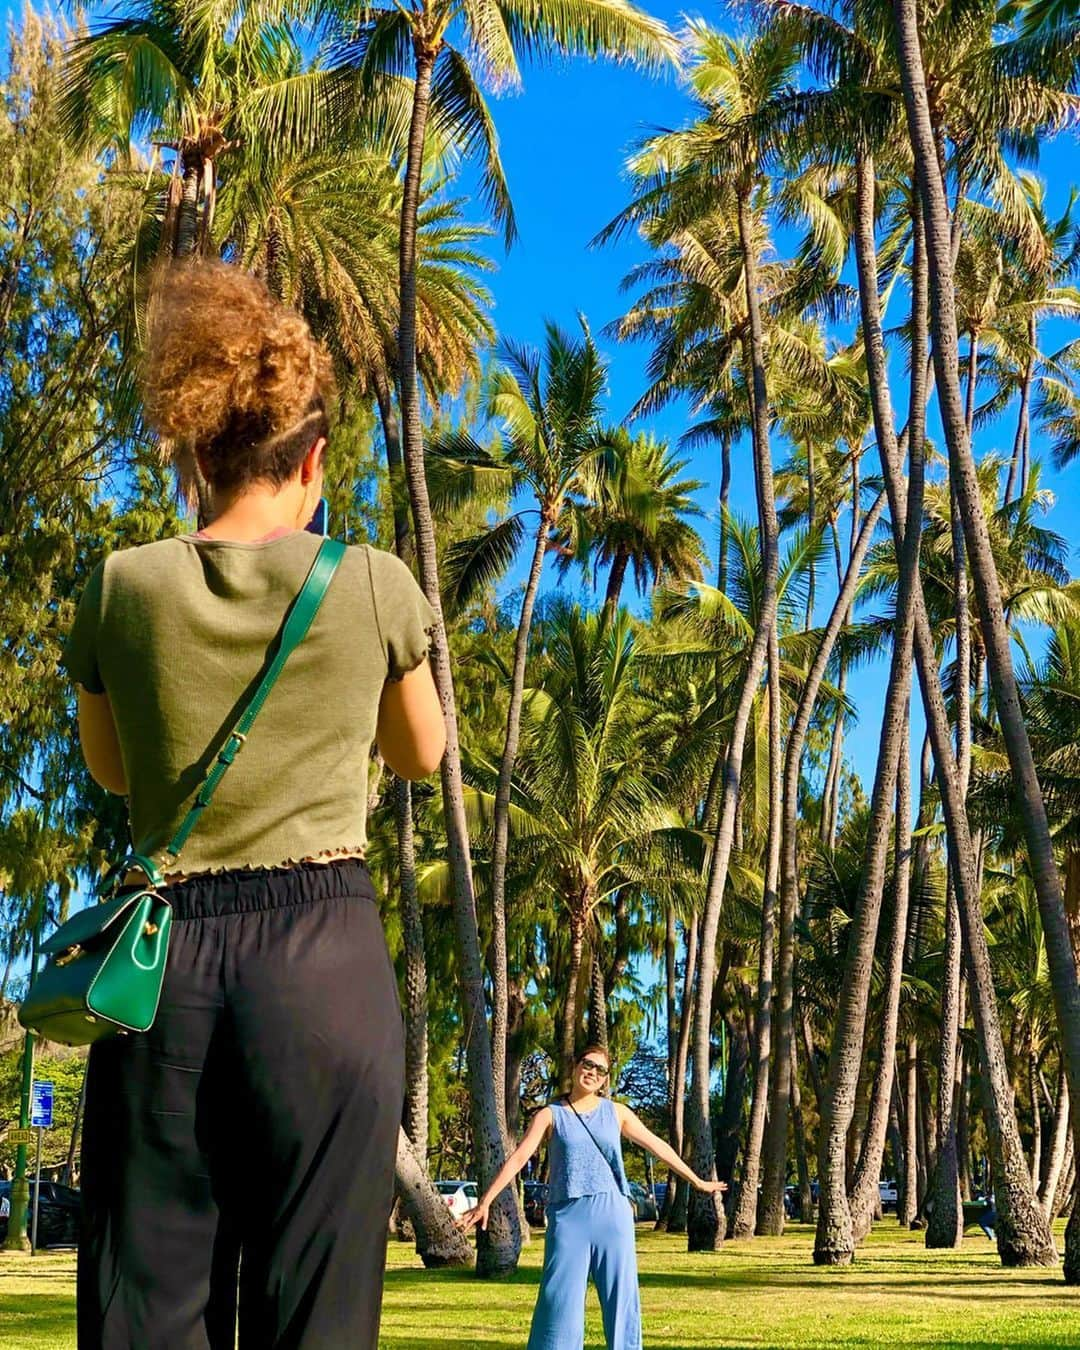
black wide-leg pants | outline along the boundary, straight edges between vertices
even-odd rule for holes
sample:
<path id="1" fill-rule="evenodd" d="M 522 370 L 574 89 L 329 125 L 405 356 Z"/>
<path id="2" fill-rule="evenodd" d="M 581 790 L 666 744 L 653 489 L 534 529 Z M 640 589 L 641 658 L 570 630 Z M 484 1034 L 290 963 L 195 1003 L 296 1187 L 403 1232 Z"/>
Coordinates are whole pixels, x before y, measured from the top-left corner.
<path id="1" fill-rule="evenodd" d="M 93 1046 L 88 1073 L 82 1161 L 84 1220 L 78 1272 L 78 1350 L 234 1350 L 238 1320 L 240 1350 L 376 1350 L 396 1141 L 403 1096 L 403 1040 L 396 985 L 368 872 L 351 860 L 279 870 L 233 872 L 196 878 L 169 889 L 174 918 L 161 1006 L 150 1033 L 110 1038 Z"/>

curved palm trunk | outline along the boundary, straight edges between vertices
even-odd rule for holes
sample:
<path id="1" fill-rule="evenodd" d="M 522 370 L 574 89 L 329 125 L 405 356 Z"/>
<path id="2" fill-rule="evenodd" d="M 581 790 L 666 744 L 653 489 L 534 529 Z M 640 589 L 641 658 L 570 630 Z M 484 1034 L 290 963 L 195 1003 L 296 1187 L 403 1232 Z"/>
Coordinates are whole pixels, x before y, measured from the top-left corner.
<path id="1" fill-rule="evenodd" d="M 1037 1191 L 1041 1175 L 1042 1161 L 1042 1132 L 1041 1109 L 1039 1094 L 1038 1056 L 1033 1046 L 1029 1046 L 1028 1058 L 1029 1080 L 1029 1087 L 1032 1103 L 1033 1125 L 1033 1137 L 1030 1169 L 1033 1188 Z"/>
<path id="2" fill-rule="evenodd" d="M 560 1085 L 561 1091 L 566 1092 L 570 1090 L 576 1047 L 578 1012 L 578 991 L 581 973 L 588 908 L 576 903 L 570 914 L 570 960 L 567 974 L 561 1028 L 561 1044 Z"/>
<path id="3" fill-rule="evenodd" d="M 465 1267 L 472 1265 L 473 1255 L 471 1245 L 457 1227 L 450 1210 L 432 1182 L 403 1129 L 399 1130 L 395 1163 L 395 1191 L 414 1230 L 417 1252 L 426 1268 Z"/>
<path id="4" fill-rule="evenodd" d="M 727 558 L 729 537 L 727 514 L 729 505 L 731 474 L 731 441 L 725 436 L 721 446 L 721 477 L 719 497 L 720 513 L 720 531 L 718 569 L 718 588 L 722 594 L 726 594 L 728 562 Z"/>
<path id="5" fill-rule="evenodd" d="M 464 799 L 456 711 L 449 646 L 442 618 L 435 534 L 425 475 L 416 344 L 416 245 L 421 173 L 436 51 L 417 41 L 416 70 L 401 214 L 399 270 L 400 288 L 399 362 L 404 464 L 414 524 L 421 585 L 440 620 L 433 635 L 433 668 L 446 722 L 447 742 L 441 774 L 453 896 L 463 1022 L 468 1066 L 470 1110 L 479 1185 L 485 1189 L 503 1163 L 502 1103 L 497 1104 L 486 1016 L 483 973 Z M 485 1276 L 505 1273 L 516 1267 L 521 1241 L 517 1204 L 509 1187 L 495 1202 L 487 1229 L 478 1233 L 477 1272 Z"/>
<path id="6" fill-rule="evenodd" d="M 1028 332 L 1029 351 L 1021 384 L 1021 394 L 1017 428 L 1003 500 L 1003 505 L 1008 505 L 1017 494 L 1017 488 L 1020 477 L 1021 464 L 1030 434 L 1030 399 L 1034 376 L 1037 333 L 1036 319 L 1033 313 L 1029 318 Z M 1021 492 L 1025 484 L 1020 485 Z"/>
<path id="7" fill-rule="evenodd" d="M 720 916 L 734 836 L 746 733 L 755 695 L 764 669 L 769 636 L 775 622 L 777 604 L 778 536 L 769 441 L 767 393 L 764 360 L 764 333 L 758 290 L 757 263 L 752 236 L 750 202 L 745 192 L 739 198 L 739 230 L 749 319 L 752 372 L 754 465 L 761 524 L 762 588 L 758 625 L 752 641 L 726 756 L 720 818 L 713 844 L 702 924 L 698 990 L 695 1012 L 693 1062 L 694 1130 L 693 1165 L 700 1176 L 713 1177 L 715 1170 L 709 1103 L 713 987 L 716 973 L 716 946 Z M 720 1198 L 695 1191 L 689 1200 L 688 1241 L 689 1250 L 711 1250 L 723 1241 L 725 1218 Z"/>
<path id="8" fill-rule="evenodd" d="M 686 1077 L 694 995 L 698 945 L 698 920 L 694 916 L 685 927 L 685 963 L 682 998 L 677 1035 L 673 1059 L 670 1126 L 672 1148 L 683 1157 L 685 1139 Z M 683 1232 L 686 1226 L 686 1197 L 685 1184 L 672 1177 L 669 1192 L 665 1199 L 664 1230 L 671 1232 Z"/>
<path id="9" fill-rule="evenodd" d="M 609 574 L 603 608 L 603 613 L 608 621 L 614 615 L 619 603 L 627 569 L 630 559 L 629 551 L 621 544 L 617 549 Z"/>
<path id="10" fill-rule="evenodd" d="M 941 415 L 949 450 L 951 474 L 955 479 L 994 698 L 1007 751 L 1039 905 L 1063 1054 L 1070 1083 L 1074 1132 L 1080 1133 L 1080 990 L 1044 802 L 1018 695 L 1000 589 L 961 404 L 956 362 L 957 338 L 948 209 L 933 147 L 933 131 L 924 76 L 914 0 L 892 0 L 898 28 L 905 105 L 925 218 L 930 265 L 935 369 Z M 1065 1279 L 1071 1283 L 1080 1282 L 1080 1241 L 1072 1249 L 1066 1244 Z M 1052 1259 L 1045 1248 L 1038 1259 Z M 1043 1218 L 1031 1202 L 1032 1216 Z"/>
<path id="11" fill-rule="evenodd" d="M 860 1242 L 867 1235 L 880 1208 L 879 1181 L 887 1134 L 895 1071 L 895 1056 L 911 882 L 912 840 L 911 835 L 910 709 L 906 707 L 901 743 L 896 800 L 894 856 L 894 912 L 886 960 L 878 1057 L 867 1124 L 861 1153 L 854 1177 L 850 1204 L 855 1242 Z"/>
<path id="12" fill-rule="evenodd" d="M 416 880 L 411 783 L 396 777 L 393 790 L 394 812 L 398 846 L 400 894 L 402 930 L 405 959 L 405 1080 L 406 1084 L 404 1126 L 407 1136 L 419 1159 L 426 1159 L 428 1143 L 428 1022 L 426 957 L 422 917 Z"/>
<path id="13" fill-rule="evenodd" d="M 505 894 L 508 853 L 511 787 L 519 743 L 529 634 L 544 561 L 550 514 L 545 507 L 542 512 L 516 633 L 504 743 L 494 803 L 491 872 L 492 934 L 491 955 L 492 979 L 492 1069 L 501 1130 L 506 1137 L 505 1101 L 508 1012 L 508 965 L 506 903 Z"/>
<path id="14" fill-rule="evenodd" d="M 807 1139 L 798 1073 L 798 1062 L 796 1041 L 793 1037 L 791 1044 L 790 1076 L 792 1129 L 796 1148 L 796 1163 L 800 1200 L 799 1213 L 801 1222 L 806 1223 L 816 1222 L 816 1206 L 814 1201 L 809 1172 Z"/>
<path id="15" fill-rule="evenodd" d="M 401 560 L 411 567 L 414 551 L 409 516 L 409 502 L 402 460 L 400 429 L 391 389 L 386 371 L 377 365 L 373 372 L 373 385 L 379 410 L 386 451 L 394 525 L 395 551 Z"/>
<path id="16" fill-rule="evenodd" d="M 807 453 L 808 525 L 809 530 L 812 535 L 816 527 L 816 489 L 813 440 L 808 438 L 806 449 Z M 804 626 L 808 631 L 813 625 L 816 585 L 816 562 L 811 557 L 808 573 L 808 584 Z"/>
<path id="17" fill-rule="evenodd" d="M 963 1214 L 960 1194 L 954 1107 L 954 1092 L 961 995 L 960 978 L 960 931 L 954 880 L 950 874 L 946 898 L 946 934 L 942 1004 L 942 1037 L 939 1061 L 938 1159 L 928 1190 L 934 1192 L 925 1238 L 927 1248 L 956 1248 L 963 1239 Z M 966 555 L 955 486 L 950 484 L 952 554 L 956 632 L 956 746 L 961 795 L 966 799 L 970 775 L 972 749 L 970 688 L 972 659 Z M 967 423 L 969 431 L 973 427 L 978 354 L 977 337 L 972 333 L 968 373 Z"/>
<path id="18" fill-rule="evenodd" d="M 902 542 L 898 544 L 899 572 L 892 660 L 881 729 L 863 874 L 848 938 L 844 980 L 839 999 L 822 1120 L 819 1166 L 820 1194 L 814 1258 L 816 1264 L 847 1264 L 853 1259 L 855 1236 L 846 1186 L 847 1135 L 852 1119 L 864 1041 L 869 989 L 884 886 L 890 828 L 911 677 L 915 594 L 917 589 L 923 489 L 923 402 L 916 398 L 911 407 L 909 490 L 905 506 L 890 494 L 894 531 L 901 530 L 900 510 L 904 511 Z M 856 235 L 860 257 L 873 253 L 874 181 L 871 162 L 860 158 L 857 178 L 858 212 Z M 920 249 L 916 247 L 912 268 L 913 371 L 918 370 L 917 346 L 925 330 L 922 318 L 926 279 Z M 865 322 L 870 297 L 863 300 L 868 367 L 874 380 L 876 356 L 883 360 L 883 337 Z M 876 274 L 867 278 L 860 260 L 860 292 L 870 284 L 876 301 Z M 881 342 L 880 352 L 870 353 L 873 341 Z"/>
<path id="19" fill-rule="evenodd" d="M 946 924 L 942 1002 L 942 1034 L 939 1063 L 938 1160 L 932 1184 L 925 1243 L 928 1248 L 954 1248 L 961 1245 L 963 1237 L 963 1217 L 958 1150 L 958 1130 L 956 1094 L 961 997 L 961 935 L 955 888 L 950 877 L 946 899 Z"/>
<path id="20" fill-rule="evenodd" d="M 762 908 L 754 1045 L 755 1061 L 751 1107 L 738 1200 L 733 1221 L 732 1236 L 736 1238 L 752 1237 L 756 1227 L 759 1196 L 759 1175 L 768 1101 L 776 911 L 780 860 L 781 796 L 782 789 L 779 649 L 774 627 L 769 639 L 768 666 L 769 807 L 765 875 Z"/>
<path id="21" fill-rule="evenodd" d="M 1046 1170 L 1040 1194 L 1040 1204 L 1044 1214 L 1050 1222 L 1057 1215 L 1052 1212 L 1066 1158 L 1066 1150 L 1069 1132 L 1069 1104 L 1067 1079 L 1063 1070 L 1059 1074 L 1057 1102 L 1055 1108 L 1051 1141 Z"/>
<path id="22" fill-rule="evenodd" d="M 838 825 L 840 784 L 845 719 L 843 709 L 843 701 L 847 685 L 847 659 L 841 653 L 838 683 L 840 699 L 832 731 L 829 757 L 823 793 L 822 812 L 819 836 L 830 850 L 834 845 Z M 852 512 L 849 560 L 855 549 L 860 532 L 860 478 L 858 453 L 852 453 L 852 481 L 851 502 Z M 834 525 L 833 534 L 838 584 L 842 586 L 839 538 Z M 845 628 L 851 624 L 852 610 L 850 605 L 842 623 Z"/>
<path id="23" fill-rule="evenodd" d="M 880 494 L 863 521 L 858 538 L 854 543 L 844 579 L 802 690 L 799 705 L 788 736 L 784 762 L 779 942 L 776 996 L 776 1053 L 773 1060 L 759 1232 L 779 1236 L 784 1226 L 784 1198 L 793 1029 L 795 945 L 795 924 L 798 907 L 797 841 L 798 786 L 806 738 L 822 682 L 839 635 L 848 616 L 862 566 L 885 502 L 884 492 Z"/>
<path id="24" fill-rule="evenodd" d="M 997 1229 L 999 1255 L 1006 1264 L 1044 1263 L 1056 1259 L 1051 1237 L 1034 1203 L 1014 1113 L 1008 1069 L 1001 1033 L 975 872 L 974 850 L 963 802 L 931 630 L 924 605 L 920 579 L 916 575 L 915 618 L 915 656 L 945 816 L 950 855 L 957 886 L 963 940 L 967 949 L 972 1003 L 987 1099 L 988 1134 L 993 1159 L 999 1223 Z M 895 535 L 899 536 L 905 492 L 892 412 L 878 301 L 876 256 L 874 251 L 872 175 L 861 191 L 856 244 L 860 292 L 874 422 L 888 492 Z M 862 179 L 873 163 L 864 159 L 859 167 Z"/>

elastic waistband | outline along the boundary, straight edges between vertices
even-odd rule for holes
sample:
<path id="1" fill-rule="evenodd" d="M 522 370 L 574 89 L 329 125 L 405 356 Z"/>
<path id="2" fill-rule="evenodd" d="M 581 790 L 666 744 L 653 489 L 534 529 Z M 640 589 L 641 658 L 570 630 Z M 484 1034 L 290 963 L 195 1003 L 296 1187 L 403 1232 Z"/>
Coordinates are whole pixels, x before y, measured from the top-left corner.
<path id="1" fill-rule="evenodd" d="M 290 868 L 238 869 L 197 876 L 168 887 L 163 893 L 172 906 L 174 919 L 181 920 L 254 912 L 342 898 L 377 899 L 367 866 L 362 860 L 349 858 L 327 863 L 302 863 Z"/>

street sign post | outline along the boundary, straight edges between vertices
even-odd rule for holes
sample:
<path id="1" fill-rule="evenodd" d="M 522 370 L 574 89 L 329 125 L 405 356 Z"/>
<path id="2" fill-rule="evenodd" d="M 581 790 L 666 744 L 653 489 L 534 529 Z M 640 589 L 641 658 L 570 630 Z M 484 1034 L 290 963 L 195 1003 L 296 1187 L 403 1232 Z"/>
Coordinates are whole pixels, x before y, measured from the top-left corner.
<path id="1" fill-rule="evenodd" d="M 35 1080 L 32 1084 L 30 1122 L 31 1126 L 36 1128 L 37 1142 L 35 1168 L 35 1181 L 30 1239 L 31 1253 L 35 1252 L 37 1248 L 41 1174 L 42 1143 L 44 1130 L 52 1125 L 54 1089 L 53 1081 Z"/>

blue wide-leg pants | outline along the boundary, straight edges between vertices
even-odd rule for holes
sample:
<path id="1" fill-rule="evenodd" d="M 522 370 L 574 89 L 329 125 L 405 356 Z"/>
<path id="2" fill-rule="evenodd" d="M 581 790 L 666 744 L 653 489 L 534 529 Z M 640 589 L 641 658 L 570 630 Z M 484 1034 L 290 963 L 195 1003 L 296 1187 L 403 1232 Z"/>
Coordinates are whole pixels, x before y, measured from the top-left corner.
<path id="1" fill-rule="evenodd" d="M 601 1305 L 607 1350 L 641 1350 L 641 1320 L 635 1248 L 634 1213 L 625 1196 L 614 1191 L 576 1198 L 548 1209 L 544 1265 L 527 1350 L 582 1350 L 584 1343 L 584 1314 L 588 1278 L 593 1278 Z"/>

